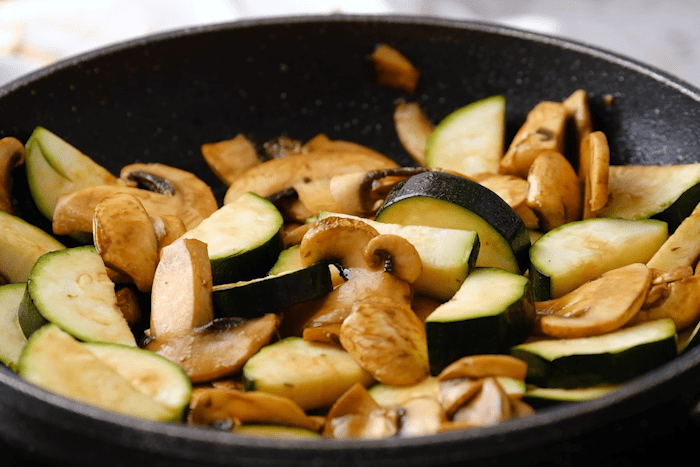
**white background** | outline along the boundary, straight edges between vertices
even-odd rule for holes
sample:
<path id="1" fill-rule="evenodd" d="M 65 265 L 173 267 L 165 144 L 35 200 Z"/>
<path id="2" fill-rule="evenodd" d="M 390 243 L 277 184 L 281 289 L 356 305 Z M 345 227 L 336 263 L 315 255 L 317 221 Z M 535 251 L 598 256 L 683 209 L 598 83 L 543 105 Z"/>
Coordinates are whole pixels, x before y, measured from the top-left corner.
<path id="1" fill-rule="evenodd" d="M 0 0 L 0 85 L 25 73 L 58 59 L 122 40 L 174 28 L 255 17 L 306 14 L 349 13 L 430 15 L 450 18 L 486 20 L 569 38 L 620 53 L 660 68 L 700 88 L 700 5 L 697 0 L 583 0 L 579 1 L 535 0 L 512 1 L 508 0 Z"/>

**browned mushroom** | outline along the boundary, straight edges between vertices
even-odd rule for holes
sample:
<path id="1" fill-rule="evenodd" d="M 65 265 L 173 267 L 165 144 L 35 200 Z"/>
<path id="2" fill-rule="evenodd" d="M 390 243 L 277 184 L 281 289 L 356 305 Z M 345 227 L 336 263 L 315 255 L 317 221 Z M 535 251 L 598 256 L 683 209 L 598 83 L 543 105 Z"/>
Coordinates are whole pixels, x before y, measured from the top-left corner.
<path id="1" fill-rule="evenodd" d="M 534 106 L 528 114 L 525 122 L 519 129 L 500 163 L 500 173 L 511 174 L 526 178 L 531 165 L 539 154 L 544 151 L 555 151 L 563 154 L 565 147 L 565 139 L 568 116 L 568 111 L 564 104 L 556 102 L 543 101 Z"/>
<path id="2" fill-rule="evenodd" d="M 397 435 L 406 437 L 421 436 L 436 434 L 447 421 L 446 413 L 440 404 L 435 398 L 429 397 L 419 397 L 408 400 L 401 405 L 400 429 Z"/>
<path id="3" fill-rule="evenodd" d="M 539 220 L 539 228 L 546 232 L 566 223 L 581 219 L 582 205 L 582 195 L 578 176 L 569 162 L 561 153 L 554 151 L 543 151 L 536 157 L 530 167 L 527 179 L 529 185 L 527 197 L 527 204 L 535 213 Z"/>
<path id="4" fill-rule="evenodd" d="M 651 286 L 643 304 L 638 313 L 627 324 L 632 325 L 663 318 L 672 318 L 678 331 L 682 331 L 695 325 L 700 318 L 700 275 L 691 275 L 687 268 L 681 267 L 676 270 L 672 270 L 667 279 L 655 280 Z M 657 274 L 663 274 L 656 270 Z"/>
<path id="5" fill-rule="evenodd" d="M 427 117 L 425 113 L 419 104 L 415 102 L 406 102 L 402 100 L 396 104 L 394 111 L 394 125 L 399 139 L 402 145 L 411 158 L 420 166 L 426 166 L 426 162 L 425 149 L 428 138 L 434 129 L 434 125 Z"/>
<path id="6" fill-rule="evenodd" d="M 573 124 L 574 136 L 576 143 L 574 147 L 580 150 L 581 144 L 584 138 L 593 131 L 593 126 L 591 112 L 587 92 L 582 89 L 578 89 L 565 99 L 563 103 L 568 113 L 569 118 Z M 574 160 L 580 160 L 580 157 L 574 157 Z"/>
<path id="7" fill-rule="evenodd" d="M 326 179 L 338 174 L 372 170 L 399 166 L 396 162 L 385 156 L 365 151 L 341 150 L 318 150 L 306 153 L 293 154 L 283 158 L 269 160 L 251 168 L 242 173 L 228 188 L 224 198 L 224 203 L 232 202 L 245 192 L 253 192 L 264 197 L 268 197 L 292 187 L 296 183 L 306 180 Z"/>
<path id="8" fill-rule="evenodd" d="M 266 424 L 282 426 L 298 427 L 317 432 L 321 427 L 315 418 L 308 416 L 301 408 L 288 398 L 262 392 L 245 392 L 232 389 L 216 388 L 202 390 L 188 415 L 188 420 L 191 424 L 208 426 L 212 425 L 233 427 L 246 424 Z"/>
<path id="9" fill-rule="evenodd" d="M 115 293 L 117 301 L 117 305 L 128 324 L 132 327 L 138 324 L 141 320 L 142 316 L 141 309 L 136 292 L 132 289 L 128 287 L 121 287 L 115 290 Z"/>
<path id="10" fill-rule="evenodd" d="M 101 256 L 106 266 L 129 277 L 141 292 L 150 292 L 158 260 L 158 245 L 155 230 L 149 216 L 138 199 L 128 193 L 116 193 L 101 200 L 95 207 L 93 221 L 93 236 L 95 248 Z"/>
<path id="11" fill-rule="evenodd" d="M 518 176 L 510 175 L 486 173 L 482 173 L 469 177 L 471 178 L 500 196 L 518 215 L 528 229 L 537 229 L 539 226 L 539 221 L 535 213 L 530 207 L 527 202 L 528 190 L 529 186 L 528 181 Z"/>
<path id="12" fill-rule="evenodd" d="M 414 92 L 420 78 L 420 71 L 402 54 L 399 51 L 387 44 L 379 44 L 369 58 L 375 71 L 375 79 L 377 84 L 394 88 L 409 94 Z"/>
<path id="13" fill-rule="evenodd" d="M 5 137 L 0 140 L 0 210 L 14 214 L 12 194 L 12 170 L 17 167 L 23 164 L 25 160 L 25 149 L 23 144 L 17 139 L 13 137 Z"/>
<path id="14" fill-rule="evenodd" d="M 437 377 L 439 381 L 458 378 L 482 378 L 487 376 L 502 377 L 508 377 L 521 380 L 525 379 L 527 371 L 527 364 L 523 361 L 517 358 L 507 355 L 495 355 L 472 355 L 460 358 L 443 369 Z"/>
<path id="15" fill-rule="evenodd" d="M 196 239 L 182 238 L 162 249 L 157 269 L 154 276 L 151 297 L 150 332 L 151 337 L 185 334 L 198 327 L 207 325 L 213 321 L 212 282 L 211 267 L 206 244 Z"/>
<path id="16" fill-rule="evenodd" d="M 579 178 L 583 184 L 584 190 L 583 209 L 582 218 L 585 219 L 596 217 L 596 213 L 605 206 L 608 200 L 609 170 L 609 166 L 610 152 L 605 134 L 599 130 L 588 134 L 583 139 L 581 143 L 579 155 Z"/>
<path id="17" fill-rule="evenodd" d="M 177 216 L 182 220 L 187 229 L 191 229 L 215 211 L 218 207 L 212 191 L 204 182 L 190 172 L 160 164 L 133 164 L 123 168 L 122 173 L 123 180 L 130 182 L 135 181 L 156 191 L 122 184 L 102 185 L 81 189 L 59 197 L 53 215 L 52 229 L 56 235 L 66 235 L 78 232 L 92 233 L 92 221 L 96 205 L 105 198 L 116 193 L 127 193 L 137 198 L 151 217 L 168 216 Z"/>
<path id="18" fill-rule="evenodd" d="M 273 313 L 257 318 L 249 319 L 227 318 L 218 318 L 205 325 L 177 334 L 158 335 L 146 343 L 145 348 L 166 357 L 184 369 L 191 381 L 197 383 L 211 381 L 238 373 L 251 356 L 270 342 L 276 331 L 280 318 Z"/>
<path id="19" fill-rule="evenodd" d="M 187 229 L 183 221 L 178 217 L 174 215 L 160 215 L 150 218 L 154 229 L 157 241 L 157 250 L 159 251 L 179 238 L 185 233 Z"/>
<path id="20" fill-rule="evenodd" d="M 558 298 L 536 303 L 538 318 L 535 328 L 536 332 L 553 337 L 566 338 L 587 337 L 611 332 L 625 325 L 638 313 L 644 302 L 652 280 L 652 272 L 645 264 L 635 263 L 608 272 L 597 278 Z"/>
<path id="21" fill-rule="evenodd" d="M 398 431 L 398 414 L 396 410 L 383 408 L 374 401 L 363 385 L 357 383 L 338 399 L 328 412 L 327 419 L 323 433 L 327 437 L 338 439 L 381 439 L 395 436 Z"/>
<path id="22" fill-rule="evenodd" d="M 226 140 L 210 143 L 201 144 L 201 152 L 205 161 L 215 175 L 227 186 L 241 173 L 249 168 L 262 162 L 254 145 L 244 134 L 238 134 L 234 138 Z"/>
<path id="23" fill-rule="evenodd" d="M 512 409 L 511 399 L 505 392 L 499 383 L 492 377 L 487 377 L 482 379 L 482 383 L 479 391 L 468 403 L 457 409 L 452 417 L 452 422 L 458 426 L 465 428 L 492 426 L 512 418 L 513 414 Z"/>

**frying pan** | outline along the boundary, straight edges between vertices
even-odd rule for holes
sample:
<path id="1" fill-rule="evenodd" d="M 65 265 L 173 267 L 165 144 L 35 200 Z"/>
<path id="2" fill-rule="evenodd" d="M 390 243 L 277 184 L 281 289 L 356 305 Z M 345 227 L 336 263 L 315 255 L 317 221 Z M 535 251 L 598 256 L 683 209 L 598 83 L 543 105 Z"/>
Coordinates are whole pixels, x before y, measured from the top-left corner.
<path id="1" fill-rule="evenodd" d="M 0 134 L 25 140 L 36 125 L 46 126 L 116 173 L 123 164 L 137 160 L 163 162 L 190 170 L 212 185 L 220 200 L 224 190 L 201 159 L 198 146 L 246 132 L 263 141 L 283 134 L 303 140 L 323 132 L 334 138 L 365 143 L 405 164 L 410 163 L 393 130 L 392 107 L 400 92 L 376 86 L 367 57 L 378 42 L 389 43 L 404 53 L 423 73 L 413 100 L 419 101 L 434 122 L 459 106 L 496 93 L 506 94 L 508 138 L 512 136 L 532 105 L 542 100 L 562 100 L 578 88 L 588 90 L 596 127 L 605 131 L 610 142 L 612 163 L 676 163 L 700 160 L 700 90 L 662 72 L 624 57 L 578 43 L 483 23 L 395 16 L 330 16 L 254 20 L 179 30 L 119 44 L 60 62 L 0 88 Z M 4 367 L 0 368 L 0 439 L 36 460 L 51 460 L 52 465 L 132 466 L 229 465 L 235 466 L 300 465 L 329 466 L 369 465 L 386 466 L 430 466 L 460 463 L 518 465 L 543 461 L 554 452 L 564 452 L 571 442 L 584 451 L 614 455 L 627 443 L 643 444 L 688 423 L 688 413 L 700 392 L 700 350 L 696 348 L 601 399 L 544 410 L 536 415 L 487 428 L 414 438 L 373 441 L 301 441 L 243 438 L 215 430 L 137 420 L 79 404 L 47 392 L 21 380 Z M 31 203 L 21 169 L 15 173 L 15 191 L 22 216 L 48 228 Z"/>

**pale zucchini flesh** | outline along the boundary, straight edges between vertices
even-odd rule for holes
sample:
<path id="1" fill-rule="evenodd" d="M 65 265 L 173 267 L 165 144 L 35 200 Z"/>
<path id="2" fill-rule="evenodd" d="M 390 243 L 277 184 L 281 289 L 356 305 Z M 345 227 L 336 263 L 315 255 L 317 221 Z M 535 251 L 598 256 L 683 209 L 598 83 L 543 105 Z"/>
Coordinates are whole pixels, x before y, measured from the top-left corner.
<path id="1" fill-rule="evenodd" d="M 677 355 L 676 343 L 677 339 L 676 327 L 672 319 L 666 318 L 625 328 L 606 334 L 584 338 L 541 340 L 514 346 L 511 350 L 512 355 L 528 363 L 527 381 L 541 387 L 554 387 L 569 388 L 621 383 L 642 374 L 667 362 Z"/>
<path id="2" fill-rule="evenodd" d="M 26 289 L 26 283 L 14 283 L 12 284 L 0 285 L 0 362 L 15 371 L 23 348 L 27 341 L 18 320 L 18 311 Z"/>
<path id="3" fill-rule="evenodd" d="M 504 153 L 506 100 L 504 96 L 496 95 L 463 106 L 448 115 L 438 124 L 430 135 L 426 143 L 426 165 L 430 167 L 453 171 L 466 175 L 473 175 L 481 173 L 498 173 L 500 160 Z"/>
<path id="4" fill-rule="evenodd" d="M 12 214 L 0 210 L 0 274 L 8 283 L 19 282 L 26 282 L 30 271 L 37 259 L 44 253 L 64 248 L 63 244 L 45 231 Z"/>
<path id="5" fill-rule="evenodd" d="M 51 219 L 58 198 L 62 195 L 82 188 L 113 183 L 117 180 L 110 172 L 73 146 L 50 131 L 42 127 L 37 127 L 30 136 L 26 144 L 26 168 L 28 181 L 31 194 L 39 210 L 46 218 Z"/>
<path id="6" fill-rule="evenodd" d="M 598 277 L 608 271 L 634 263 L 646 263 L 668 238 L 667 223 L 657 220 L 631 220 L 607 218 L 596 218 L 566 224 L 543 235 L 530 249 L 531 271 L 536 300 L 541 301 L 559 297 L 573 290 L 582 284 Z"/>
<path id="7" fill-rule="evenodd" d="M 663 166 L 647 165 L 609 166 L 609 201 L 598 213 L 598 217 L 616 217 L 630 219 L 658 218 L 669 223 L 669 231 L 673 232 L 679 223 L 688 215 L 700 201 L 700 163 L 680 164 Z"/>
<path id="8" fill-rule="evenodd" d="M 436 308 L 427 318 L 425 322 L 431 374 L 437 375 L 449 364 L 467 355 L 502 353 L 507 353 L 511 346 L 524 341 L 530 333 L 535 319 L 535 309 L 530 282 L 526 277 L 496 268 L 477 268 L 467 278 L 453 298 Z"/>
<path id="9" fill-rule="evenodd" d="M 307 341 L 297 337 L 288 337 L 264 348 L 248 360 L 243 369 L 243 378 L 246 389 L 266 392 L 290 398 L 306 411 L 330 406 L 346 391 L 356 383 L 369 386 L 373 380 L 370 374 L 363 370 L 347 352 L 332 345 Z"/>
<path id="10" fill-rule="evenodd" d="M 156 421 L 175 421 L 181 418 L 182 411 L 190 396 L 188 379 L 176 376 L 179 370 L 170 362 L 147 351 L 132 347 L 112 345 L 113 350 L 105 349 L 105 360 L 91 350 L 90 346 L 82 343 L 53 324 L 47 324 L 29 338 L 19 361 L 18 372 L 27 381 L 47 390 L 73 400 L 132 417 Z M 129 369 L 117 371 L 112 364 L 125 358 L 134 361 Z M 162 384 L 153 383 L 163 377 Z M 128 356 L 120 355 L 121 352 L 128 352 Z"/>
<path id="11" fill-rule="evenodd" d="M 186 232 L 182 237 L 197 239 L 207 244 L 209 257 L 212 263 L 212 273 L 214 277 L 214 284 L 230 283 L 242 280 L 249 280 L 264 275 L 275 262 L 281 250 L 279 233 L 284 221 L 278 209 L 268 200 L 252 193 L 245 193 L 234 201 L 224 205 L 204 220 L 196 227 Z"/>
<path id="12" fill-rule="evenodd" d="M 37 324 L 43 319 L 57 325 L 81 341 L 108 342 L 136 346 L 135 337 L 117 305 L 114 283 L 109 279 L 105 265 L 93 246 L 83 246 L 49 252 L 38 259 L 30 274 L 27 287 L 28 298 L 20 310 L 20 321 L 26 334 L 36 330 L 36 325 L 26 330 L 22 320 Z"/>

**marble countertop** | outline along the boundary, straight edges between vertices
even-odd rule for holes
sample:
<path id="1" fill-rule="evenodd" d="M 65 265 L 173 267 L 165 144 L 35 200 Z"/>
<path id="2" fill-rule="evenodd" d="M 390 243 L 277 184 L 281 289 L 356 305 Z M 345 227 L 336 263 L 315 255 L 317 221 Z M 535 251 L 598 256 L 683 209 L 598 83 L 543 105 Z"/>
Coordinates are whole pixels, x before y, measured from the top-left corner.
<path id="1" fill-rule="evenodd" d="M 129 0 L 0 0 L 0 85 L 56 60 L 126 39 L 166 30 L 195 25 L 277 15 L 320 14 L 334 13 L 401 14 L 483 20 L 565 37 L 623 54 L 668 72 L 700 88 L 700 10 L 696 0 L 584 0 L 580 1 L 538 0 L 511 1 L 507 0 L 309 0 L 302 2 L 287 0 Z"/>

